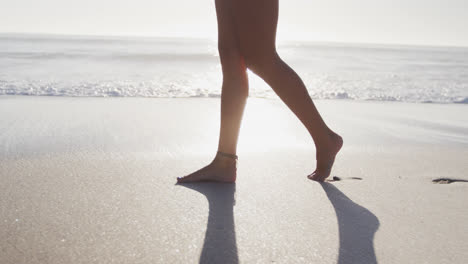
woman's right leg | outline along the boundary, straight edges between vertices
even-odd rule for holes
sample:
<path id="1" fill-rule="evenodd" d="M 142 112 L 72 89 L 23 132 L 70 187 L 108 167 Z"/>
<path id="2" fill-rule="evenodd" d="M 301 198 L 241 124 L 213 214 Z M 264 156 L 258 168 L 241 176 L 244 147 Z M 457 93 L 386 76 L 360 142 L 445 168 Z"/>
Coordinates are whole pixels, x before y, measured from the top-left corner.
<path id="1" fill-rule="evenodd" d="M 218 151 L 221 152 L 235 155 L 237 150 L 237 144 L 243 113 L 248 95 L 248 81 L 246 65 L 240 51 L 237 33 L 234 23 L 232 13 L 231 0 L 215 0 L 218 25 L 218 48 L 222 67 L 223 79 L 221 98 L 221 121 Z M 236 160 L 222 155 L 217 155 L 211 164 L 183 178 L 178 178 L 178 182 L 215 181 L 230 182 L 234 182 L 236 177 Z"/>
<path id="2" fill-rule="evenodd" d="M 341 137 L 328 128 L 314 104 L 302 80 L 279 56 L 276 51 L 276 32 L 278 17 L 279 0 L 232 0 L 232 12 L 238 34 L 239 44 L 242 55 L 246 62 L 247 67 L 267 82 L 281 99 L 286 104 L 305 126 L 313 138 L 316 148 L 316 170 L 308 178 L 319 181 L 323 181 L 330 175 L 334 160 L 336 155 L 342 146 L 343 142 Z"/>

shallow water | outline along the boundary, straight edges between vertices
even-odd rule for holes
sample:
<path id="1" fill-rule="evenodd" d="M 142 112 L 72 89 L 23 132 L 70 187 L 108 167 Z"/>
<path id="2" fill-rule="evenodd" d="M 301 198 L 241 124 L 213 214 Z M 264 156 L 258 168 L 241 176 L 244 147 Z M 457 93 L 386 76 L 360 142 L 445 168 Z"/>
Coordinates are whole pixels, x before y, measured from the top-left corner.
<path id="1" fill-rule="evenodd" d="M 134 97 L 216 97 L 220 96 L 221 74 L 215 41 L 188 39 L 63 36 L 2 34 L 0 38 L 0 95 L 90 96 L 105 97 L 111 96 Z M 468 48 L 349 44 L 305 43 L 283 43 L 278 46 L 280 55 L 300 74 L 307 86 L 312 97 L 318 99 L 344 99 L 411 102 L 468 103 Z M 257 97 L 276 98 L 274 92 L 259 78 L 250 72 L 250 96 Z"/>

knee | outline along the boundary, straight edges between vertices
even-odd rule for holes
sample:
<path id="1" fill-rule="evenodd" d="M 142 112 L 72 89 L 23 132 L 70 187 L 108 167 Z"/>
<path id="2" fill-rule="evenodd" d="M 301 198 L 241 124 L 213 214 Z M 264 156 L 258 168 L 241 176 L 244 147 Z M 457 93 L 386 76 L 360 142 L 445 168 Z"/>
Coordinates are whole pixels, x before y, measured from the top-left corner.
<path id="1" fill-rule="evenodd" d="M 248 98 L 248 89 L 247 70 L 244 59 L 241 54 L 239 49 L 231 45 L 226 45 L 218 44 L 218 50 L 222 68 L 223 78 L 223 84 L 222 93 L 227 94 L 230 98 L 234 97 L 239 98 Z"/>
<path id="2" fill-rule="evenodd" d="M 236 46 L 229 43 L 218 42 L 218 52 L 221 60 L 227 60 L 238 59 L 240 56 L 241 58 L 241 53 L 239 49 Z"/>
<path id="3" fill-rule="evenodd" d="M 269 53 L 261 52 L 253 52 L 251 53 L 247 53 L 244 55 L 246 67 L 256 74 L 263 78 L 267 78 L 268 76 L 272 74 L 277 61 L 279 58 L 276 52 L 267 52 Z"/>
<path id="4" fill-rule="evenodd" d="M 218 51 L 220 60 L 223 70 L 223 74 L 232 75 L 230 74 L 238 75 L 240 71 L 246 71 L 245 63 L 241 53 L 239 49 L 235 46 L 230 44 L 223 44 L 221 41 L 218 45 Z"/>

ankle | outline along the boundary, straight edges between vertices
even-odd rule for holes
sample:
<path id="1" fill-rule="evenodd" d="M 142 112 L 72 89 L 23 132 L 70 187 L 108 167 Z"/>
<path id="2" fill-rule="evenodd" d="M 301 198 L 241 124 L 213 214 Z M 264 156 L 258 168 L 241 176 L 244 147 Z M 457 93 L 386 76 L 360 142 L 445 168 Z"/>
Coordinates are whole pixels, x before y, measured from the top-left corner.
<path id="1" fill-rule="evenodd" d="M 228 168 L 232 167 L 236 168 L 237 163 L 237 159 L 238 159 L 237 155 L 231 154 L 226 153 L 218 151 L 212 163 L 217 166 L 223 168 Z"/>
<path id="2" fill-rule="evenodd" d="M 232 154 L 227 152 L 217 151 L 217 152 L 216 156 L 219 157 L 229 158 L 231 159 L 238 160 L 238 156 L 237 156 L 234 151 L 234 154 Z"/>

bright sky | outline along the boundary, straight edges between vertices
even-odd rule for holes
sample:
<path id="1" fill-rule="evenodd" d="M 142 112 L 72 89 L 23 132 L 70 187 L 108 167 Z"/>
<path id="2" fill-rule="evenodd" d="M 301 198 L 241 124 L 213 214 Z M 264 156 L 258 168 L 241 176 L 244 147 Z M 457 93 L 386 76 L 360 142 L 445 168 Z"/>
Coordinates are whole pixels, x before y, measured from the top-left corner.
<path id="1" fill-rule="evenodd" d="M 356 42 L 468 46 L 468 0 L 295 0 L 280 0 L 280 19 L 278 36 L 279 40 L 303 40 L 345 42 Z M 58 33 L 63 34 L 98 35 L 137 35 L 160 36 L 179 36 L 209 38 L 216 39 L 216 20 L 213 0 L 42 0 L 0 0 L 0 32 Z"/>

